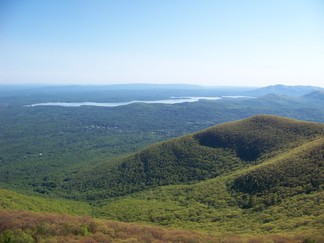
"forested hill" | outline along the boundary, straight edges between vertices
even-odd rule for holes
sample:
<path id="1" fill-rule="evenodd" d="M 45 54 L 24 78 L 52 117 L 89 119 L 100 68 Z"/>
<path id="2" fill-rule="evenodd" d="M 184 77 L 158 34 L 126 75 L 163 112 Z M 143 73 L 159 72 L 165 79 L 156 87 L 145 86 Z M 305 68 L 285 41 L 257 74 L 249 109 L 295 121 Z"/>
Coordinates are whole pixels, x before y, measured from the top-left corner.
<path id="1" fill-rule="evenodd" d="M 115 167 L 105 167 L 104 163 L 93 170 L 84 172 L 74 176 L 62 183 L 63 193 L 76 198 L 85 198 L 89 200 L 99 199 L 125 195 L 150 188 L 165 185 L 194 183 L 203 180 L 217 177 L 230 172 L 249 166 L 262 163 L 275 156 L 291 150 L 316 139 L 324 136 L 324 124 L 305 122 L 269 115 L 259 115 L 244 120 L 218 125 L 196 133 L 153 145 L 118 162 Z M 238 186 L 238 190 L 242 187 Z"/>

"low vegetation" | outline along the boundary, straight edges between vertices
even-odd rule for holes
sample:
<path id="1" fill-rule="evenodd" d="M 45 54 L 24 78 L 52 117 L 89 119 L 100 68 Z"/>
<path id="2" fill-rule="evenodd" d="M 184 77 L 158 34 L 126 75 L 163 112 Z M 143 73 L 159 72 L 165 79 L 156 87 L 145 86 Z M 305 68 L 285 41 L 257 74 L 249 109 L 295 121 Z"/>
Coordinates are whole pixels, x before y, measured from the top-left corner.
<path id="1" fill-rule="evenodd" d="M 129 224 L 112 221 L 100 220 L 88 217 L 80 217 L 57 214 L 41 213 L 43 214 L 21 211 L 0 211 L 0 242 L 6 243 L 27 242 L 73 242 L 94 243 L 99 242 L 103 243 L 118 242 L 180 242 L 185 243 L 198 242 L 212 242 L 214 243 L 221 242 L 298 242 L 303 243 L 318 242 L 324 239 L 318 234 L 312 234 L 306 233 L 294 235 L 268 234 L 270 235 L 245 235 L 241 236 L 233 234 L 219 235 L 215 235 L 175 229 L 170 229 L 134 224 Z"/>

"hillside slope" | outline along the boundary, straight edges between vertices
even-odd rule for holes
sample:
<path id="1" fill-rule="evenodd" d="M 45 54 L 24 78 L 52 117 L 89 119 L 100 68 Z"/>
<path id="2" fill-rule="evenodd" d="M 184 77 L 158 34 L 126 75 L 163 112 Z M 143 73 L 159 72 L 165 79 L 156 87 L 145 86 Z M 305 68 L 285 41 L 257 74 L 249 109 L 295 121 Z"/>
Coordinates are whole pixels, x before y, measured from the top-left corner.
<path id="1" fill-rule="evenodd" d="M 151 146 L 118 162 L 116 167 L 111 169 L 102 165 L 94 170 L 86 172 L 63 183 L 63 190 L 71 196 L 85 198 L 93 200 L 125 195 L 154 187 L 166 185 L 194 183 L 203 180 L 217 177 L 229 172 L 255 164 L 261 163 L 270 158 L 324 135 L 324 124 L 303 122 L 290 119 L 266 115 L 260 115 L 247 119 L 215 126 L 194 134 L 189 135 Z"/>
<path id="2" fill-rule="evenodd" d="M 300 194 L 309 194 L 318 191 L 323 191 L 324 187 L 324 136 L 311 142 L 306 143 L 298 147 L 280 155 L 256 167 L 244 174 L 235 178 L 232 189 L 240 195 L 239 205 L 242 207 L 246 207 L 267 206 L 276 204 L 287 198 Z"/>
<path id="3" fill-rule="evenodd" d="M 87 215 L 91 214 L 91 208 L 89 204 L 85 202 L 76 201 L 56 198 L 35 196 L 31 195 L 27 195 L 9 190 L 0 188 L 0 210 L 9 209 L 14 210 L 24 210 L 40 212 L 48 212 L 63 213 L 75 215 Z"/>

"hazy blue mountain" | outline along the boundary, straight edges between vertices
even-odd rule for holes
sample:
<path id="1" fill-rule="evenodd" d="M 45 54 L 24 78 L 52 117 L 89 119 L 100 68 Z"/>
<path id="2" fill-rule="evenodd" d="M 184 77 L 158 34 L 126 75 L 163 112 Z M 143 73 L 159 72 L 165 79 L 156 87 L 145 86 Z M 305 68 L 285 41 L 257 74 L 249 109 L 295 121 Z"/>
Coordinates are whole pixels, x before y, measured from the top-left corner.
<path id="1" fill-rule="evenodd" d="M 315 91 L 307 94 L 303 96 L 303 98 L 310 99 L 312 99 L 324 101 L 324 90 L 319 90 L 321 91 Z"/>
<path id="2" fill-rule="evenodd" d="M 274 94 L 292 96 L 302 96 L 315 91 L 323 91 L 324 89 L 320 87 L 312 86 L 289 86 L 278 84 L 277 85 L 273 85 L 260 88 L 251 91 L 247 91 L 245 95 L 256 96 L 263 96 L 269 94 Z"/>

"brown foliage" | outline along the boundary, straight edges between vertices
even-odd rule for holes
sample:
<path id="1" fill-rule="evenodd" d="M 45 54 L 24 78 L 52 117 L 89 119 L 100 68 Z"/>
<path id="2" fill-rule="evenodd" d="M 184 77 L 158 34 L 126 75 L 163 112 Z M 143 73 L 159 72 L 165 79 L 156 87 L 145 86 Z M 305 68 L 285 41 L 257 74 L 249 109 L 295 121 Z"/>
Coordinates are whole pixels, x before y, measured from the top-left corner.
<path id="1" fill-rule="evenodd" d="M 297 236 L 282 235 L 252 236 L 228 235 L 225 236 L 209 235 L 192 231 L 188 231 L 175 229 L 168 229 L 150 226 L 135 224 L 131 224 L 105 220 L 94 219 L 89 217 L 81 217 L 50 213 L 39 213 L 23 211 L 6 211 L 0 211 L 0 243 L 1 237 L 6 232 L 13 232 L 13 234 L 19 234 L 16 232 L 24 232 L 31 235 L 35 242 L 46 240 L 46 242 L 72 242 L 93 243 L 100 242 L 104 243 L 117 242 L 150 242 L 154 243 L 171 242 L 187 243 L 210 242 L 245 242 L 250 243 L 273 242 L 277 243 L 294 242 L 309 242 L 306 236 L 297 235 Z M 316 242 L 324 242 L 323 235 L 316 235 Z"/>

